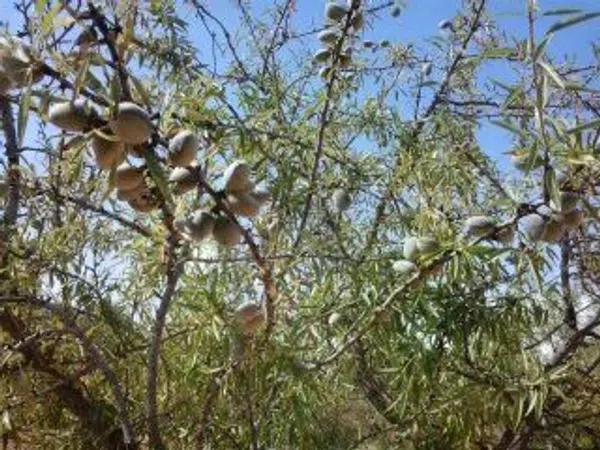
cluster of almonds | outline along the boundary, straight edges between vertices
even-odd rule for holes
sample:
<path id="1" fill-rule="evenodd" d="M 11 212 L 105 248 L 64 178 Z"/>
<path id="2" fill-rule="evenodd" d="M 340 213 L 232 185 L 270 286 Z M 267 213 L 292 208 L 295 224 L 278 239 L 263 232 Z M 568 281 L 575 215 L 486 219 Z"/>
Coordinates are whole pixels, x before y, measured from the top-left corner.
<path id="1" fill-rule="evenodd" d="M 224 173 L 224 197 L 223 201 L 226 207 L 236 216 L 252 218 L 258 215 L 261 209 L 271 198 L 270 193 L 263 189 L 257 188 L 251 177 L 251 169 L 245 161 L 239 160 L 231 164 Z M 199 209 L 186 218 L 180 218 L 176 220 L 175 225 L 184 235 L 195 241 L 201 241 L 212 236 L 219 244 L 229 247 L 239 244 L 243 238 L 241 228 L 228 217 L 217 210 L 210 211 L 203 209 Z M 197 185 L 198 178 L 202 176 L 197 168 L 190 167 L 188 168 L 178 168 L 173 171 L 169 180 L 174 186 L 174 192 L 184 192 Z"/>
<path id="2" fill-rule="evenodd" d="M 577 193 L 569 192 L 562 192 L 560 196 L 560 204 L 556 205 L 553 201 L 550 207 L 543 207 L 537 210 L 540 213 L 531 214 L 522 218 L 525 225 L 525 231 L 529 239 L 533 241 L 540 241 L 550 243 L 555 243 L 559 241 L 567 231 L 573 230 L 579 227 L 585 220 L 585 212 L 578 207 L 580 197 Z"/>
<path id="3" fill-rule="evenodd" d="M 14 88 L 21 88 L 28 85 L 30 81 L 33 83 L 40 81 L 43 76 L 43 64 L 35 57 L 31 48 L 19 39 L 11 36 L 7 37 L 0 37 L 0 95 Z"/>
<path id="4" fill-rule="evenodd" d="M 435 238 L 428 236 L 422 236 L 420 237 L 409 237 L 404 241 L 403 250 L 403 257 L 405 258 L 394 262 L 393 267 L 394 270 L 401 275 L 409 275 L 419 270 L 416 262 L 418 258 L 430 255 L 439 250 L 439 244 Z"/>
<path id="5" fill-rule="evenodd" d="M 333 1 L 328 1 L 325 8 L 325 16 L 327 23 L 327 27 L 319 33 L 318 38 L 324 47 L 318 50 L 313 57 L 314 62 L 326 65 L 321 69 L 320 73 L 323 78 L 327 78 L 331 72 L 334 61 L 334 53 L 342 35 L 342 29 L 345 25 L 344 19 L 348 18 L 351 31 L 356 32 L 360 30 L 364 25 L 364 16 L 360 6 L 360 0 L 348 0 L 348 4 L 346 5 Z M 349 66 L 352 61 L 352 48 L 349 46 L 340 51 L 337 60 L 337 64 L 344 68 Z"/>
<path id="6" fill-rule="evenodd" d="M 522 218 L 526 235 L 530 240 L 554 243 L 560 240 L 566 231 L 574 230 L 581 225 L 585 218 L 584 212 L 578 207 L 579 195 L 572 192 L 562 192 L 560 198 L 560 205 L 555 205 L 553 201 L 550 207 L 541 207 L 538 213 L 531 214 Z M 510 244 L 514 236 L 514 229 L 510 226 L 498 226 L 494 218 L 487 216 L 473 216 L 465 221 L 465 235 L 469 237 L 485 237 L 506 244 Z"/>
<path id="7" fill-rule="evenodd" d="M 133 102 L 122 102 L 118 104 L 114 115 L 108 120 L 102 120 L 96 109 L 86 101 L 78 100 L 56 103 L 49 108 L 48 115 L 49 122 L 61 129 L 72 132 L 85 132 L 92 129 L 91 149 L 98 167 L 105 170 L 115 170 L 115 183 L 117 190 L 117 198 L 128 203 L 135 210 L 141 212 L 149 212 L 160 207 L 156 190 L 148 187 L 145 165 L 133 166 L 126 161 L 127 155 L 144 159 L 146 146 L 154 130 L 154 126 L 147 111 Z M 197 138 L 190 130 L 181 130 L 170 140 L 168 148 L 168 162 L 175 167 L 187 167 L 194 163 L 199 143 Z"/>

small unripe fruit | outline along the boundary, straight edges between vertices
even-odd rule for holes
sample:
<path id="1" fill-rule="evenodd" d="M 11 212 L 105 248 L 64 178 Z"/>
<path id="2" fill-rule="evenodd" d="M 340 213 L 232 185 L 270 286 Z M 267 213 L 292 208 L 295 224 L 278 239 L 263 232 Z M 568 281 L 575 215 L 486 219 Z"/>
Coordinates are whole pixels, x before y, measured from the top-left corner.
<path id="1" fill-rule="evenodd" d="M 169 144 L 169 160 L 173 165 L 181 167 L 189 166 L 194 161 L 199 143 L 197 138 L 191 131 L 185 130 L 178 133 L 176 136 L 172 138 Z"/>
<path id="2" fill-rule="evenodd" d="M 408 237 L 404 242 L 403 251 L 403 255 L 406 260 L 413 261 L 417 259 L 419 253 L 418 249 L 417 244 L 418 239 L 414 237 Z"/>
<path id="3" fill-rule="evenodd" d="M 497 229 L 493 237 L 493 239 L 503 244 L 507 245 L 511 245 L 514 239 L 514 226 L 504 226 L 498 229 Z"/>
<path id="4" fill-rule="evenodd" d="M 228 192 L 232 193 L 241 192 L 250 192 L 254 187 L 254 183 L 250 180 L 251 170 L 247 163 L 241 159 L 231 164 L 226 170 L 224 174 L 224 189 Z"/>
<path id="5" fill-rule="evenodd" d="M 560 198 L 560 205 L 557 207 L 553 204 L 555 208 L 564 213 L 566 213 L 574 210 L 577 208 L 580 197 L 577 193 L 569 192 L 562 192 Z"/>
<path id="6" fill-rule="evenodd" d="M 572 210 L 566 213 L 562 214 L 562 221 L 565 226 L 569 229 L 575 229 L 579 227 L 583 223 L 585 219 L 585 214 L 583 210 L 577 209 Z"/>
<path id="7" fill-rule="evenodd" d="M 173 186 L 173 191 L 177 196 L 185 193 L 198 187 L 199 179 L 197 171 L 198 167 L 176 167 L 171 172 L 168 180 Z"/>
<path id="8" fill-rule="evenodd" d="M 347 7 L 331 1 L 326 4 L 325 10 L 325 14 L 326 18 L 335 22 L 339 22 L 345 17 L 348 12 L 348 8 Z"/>
<path id="9" fill-rule="evenodd" d="M 207 238 L 212 235 L 215 226 L 216 220 L 214 215 L 207 211 L 199 210 L 195 212 L 187 223 L 187 229 L 189 234 L 194 240 L 199 241 Z"/>
<path id="10" fill-rule="evenodd" d="M 235 311 L 234 316 L 237 325 L 242 333 L 248 336 L 254 335 L 258 329 L 262 326 L 265 321 L 264 313 L 262 307 L 257 304 L 248 302 L 239 306 Z"/>
<path id="11" fill-rule="evenodd" d="M 117 198 L 122 201 L 126 201 L 128 202 L 136 199 L 141 196 L 145 193 L 148 192 L 148 188 L 145 183 L 142 183 L 136 186 L 131 189 L 117 189 Z"/>
<path id="12" fill-rule="evenodd" d="M 335 212 L 340 213 L 346 210 L 351 206 L 352 200 L 350 194 L 344 189 L 340 188 L 335 190 L 332 196 L 332 200 L 333 208 Z"/>
<path id="13" fill-rule="evenodd" d="M 328 325 L 330 326 L 334 326 L 340 319 L 341 318 L 341 314 L 335 312 L 331 314 L 328 319 Z"/>
<path id="14" fill-rule="evenodd" d="M 125 157 L 124 148 L 124 144 L 121 142 L 108 140 L 98 136 L 93 136 L 91 143 L 91 147 L 93 151 L 96 163 L 100 169 L 109 169 L 123 162 Z"/>
<path id="15" fill-rule="evenodd" d="M 530 241 L 535 241 L 540 240 L 544 232 L 545 222 L 543 217 L 537 214 L 531 214 L 523 217 L 521 222 L 523 225 L 524 232 Z"/>
<path id="16" fill-rule="evenodd" d="M 328 62 L 331 56 L 331 51 L 328 49 L 319 49 L 313 56 L 313 60 L 317 63 L 324 63 Z"/>
<path id="17" fill-rule="evenodd" d="M 421 237 L 417 239 L 417 249 L 421 255 L 427 255 L 435 252 L 440 248 L 437 242 L 434 238 L 426 236 L 427 237 Z"/>
<path id="18" fill-rule="evenodd" d="M 128 163 L 123 163 L 117 167 L 115 175 L 115 183 L 118 189 L 123 190 L 131 190 L 143 184 L 144 182 L 144 169 L 130 166 Z"/>
<path id="19" fill-rule="evenodd" d="M 84 100 L 76 100 L 72 102 L 63 102 L 52 105 L 49 110 L 49 122 L 61 129 L 68 131 L 80 132 L 92 127 L 92 120 L 96 118 L 96 111 L 90 107 Z"/>
<path id="20" fill-rule="evenodd" d="M 319 33 L 318 38 L 323 44 L 329 45 L 333 45 L 338 41 L 339 37 L 339 36 L 338 32 L 332 29 L 326 29 Z"/>
<path id="21" fill-rule="evenodd" d="M 418 267 L 411 261 L 407 260 L 399 260 L 394 262 L 392 266 L 393 270 L 401 275 L 408 275 L 417 271 Z"/>
<path id="22" fill-rule="evenodd" d="M 245 217 L 254 217 L 258 215 L 261 204 L 251 193 L 246 193 L 240 192 L 233 194 L 229 194 L 226 199 L 226 204 L 232 213 Z"/>
<path id="23" fill-rule="evenodd" d="M 117 113 L 115 119 L 110 122 L 111 129 L 118 136 L 120 140 L 128 144 L 139 144 L 143 143 L 149 139 L 151 135 L 153 127 L 147 112 L 139 106 L 131 102 L 123 102 L 118 105 Z"/>
<path id="24" fill-rule="evenodd" d="M 486 216 L 473 216 L 465 221 L 465 235 L 471 237 L 477 237 L 477 238 L 485 236 L 491 233 L 495 229 L 496 222 L 493 218 Z"/>
<path id="25" fill-rule="evenodd" d="M 235 246 L 241 242 L 242 238 L 242 231 L 239 226 L 227 218 L 228 217 L 219 216 L 216 220 L 214 225 L 213 234 L 214 239 L 220 244 L 229 247 Z"/>
<path id="26" fill-rule="evenodd" d="M 542 240 L 549 243 L 554 243 L 559 241 L 562 237 L 565 231 L 565 227 L 558 216 L 553 216 L 548 219 L 545 224 L 541 239 Z"/>

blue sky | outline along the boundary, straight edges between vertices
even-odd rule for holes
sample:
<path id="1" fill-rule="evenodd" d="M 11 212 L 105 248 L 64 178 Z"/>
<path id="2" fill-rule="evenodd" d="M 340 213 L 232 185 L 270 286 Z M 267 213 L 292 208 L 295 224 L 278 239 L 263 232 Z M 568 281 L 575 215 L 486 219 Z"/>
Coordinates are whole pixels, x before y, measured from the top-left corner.
<path id="1" fill-rule="evenodd" d="M 363 38 L 375 41 L 386 39 L 394 43 L 405 43 L 413 42 L 418 49 L 424 49 L 428 40 L 440 33 L 437 26 L 440 21 L 453 16 L 460 10 L 461 0 L 406 0 L 407 6 L 403 14 L 397 18 L 393 18 L 386 12 L 381 12 L 375 26 L 366 29 Z M 558 59 L 576 55 L 578 60 L 583 63 L 592 61 L 591 42 L 599 40 L 600 20 L 597 19 L 557 34 L 549 47 L 549 54 Z M 526 0 L 489 0 L 491 11 L 500 28 L 517 37 L 524 38 L 527 32 L 525 12 L 526 8 Z M 480 143 L 489 155 L 498 161 L 501 168 L 507 169 L 508 157 L 502 153 L 510 148 L 510 137 L 502 130 L 490 125 L 483 125 L 479 133 Z M 297 12 L 293 18 L 293 27 L 297 30 L 308 30 L 323 25 L 324 0 L 297 0 Z M 238 25 L 239 18 L 236 13 L 233 0 L 204 0 L 212 13 L 219 17 L 234 35 Z M 600 0 L 539 0 L 539 6 L 542 12 L 562 8 L 579 8 L 586 11 L 600 11 Z M 513 75 L 505 63 L 487 65 L 479 74 L 479 80 L 493 79 L 508 80 Z M 10 0 L 0 0 L 0 20 L 9 24 L 9 30 L 14 31 L 19 22 Z M 206 44 L 207 39 L 200 26 L 190 27 L 191 37 L 201 52 L 201 59 L 210 60 Z M 537 36 L 540 40 L 546 29 L 562 17 L 545 17 L 538 22 Z M 252 0 L 251 5 L 256 12 L 266 10 L 273 5 L 272 0 Z M 188 12 L 181 1 L 179 11 L 185 20 Z M 315 50 L 319 47 L 316 39 L 309 40 Z"/>

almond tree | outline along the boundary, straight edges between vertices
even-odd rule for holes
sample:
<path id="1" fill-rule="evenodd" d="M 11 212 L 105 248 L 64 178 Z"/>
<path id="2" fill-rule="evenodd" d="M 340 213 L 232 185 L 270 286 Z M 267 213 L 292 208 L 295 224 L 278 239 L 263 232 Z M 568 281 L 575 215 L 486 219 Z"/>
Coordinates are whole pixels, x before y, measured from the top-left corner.
<path id="1" fill-rule="evenodd" d="M 596 27 L 600 12 L 573 9 L 549 10 L 537 0 L 520 0 L 519 30 L 507 28 L 490 0 L 462 0 L 456 15 L 440 23 L 437 35 L 421 42 L 373 39 L 379 26 L 400 25 L 408 8 L 419 8 L 419 1 L 231 1 L 227 18 L 209 0 L 16 0 L 10 8 L 16 18 L 0 40 L 0 107 L 2 118 L 0 261 L 0 432 L 3 448 L 200 449 L 468 449 L 599 448 L 598 339 L 600 288 L 598 213 L 600 115 L 597 42 L 559 59 L 552 45 L 579 27 Z M 512 142 L 498 158 L 480 144 L 479 129 L 493 126 Z M 492 64 L 503 64 L 506 80 L 490 75 Z M 302 20 L 316 5 L 317 23 Z M 498 167 L 509 156 L 513 167 Z"/>

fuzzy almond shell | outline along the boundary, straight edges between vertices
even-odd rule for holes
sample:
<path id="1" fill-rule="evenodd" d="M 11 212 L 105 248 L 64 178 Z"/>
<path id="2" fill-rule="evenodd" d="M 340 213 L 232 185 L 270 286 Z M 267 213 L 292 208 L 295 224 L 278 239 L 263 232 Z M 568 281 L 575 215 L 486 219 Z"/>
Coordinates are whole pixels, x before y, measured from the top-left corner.
<path id="1" fill-rule="evenodd" d="M 585 214 L 583 210 L 579 209 L 575 209 L 562 215 L 562 221 L 565 226 L 569 229 L 574 229 L 580 226 L 584 222 L 585 218 Z"/>
<path id="2" fill-rule="evenodd" d="M 418 269 L 416 265 L 412 261 L 406 260 L 399 260 L 394 262 L 392 266 L 393 270 L 402 275 L 407 275 L 417 271 Z"/>
<path id="3" fill-rule="evenodd" d="M 465 221 L 465 234 L 468 236 L 477 237 L 481 237 L 486 235 L 492 232 L 495 228 L 496 222 L 492 217 L 486 216 L 472 216 Z"/>
<path id="4" fill-rule="evenodd" d="M 121 142 L 117 142 L 104 139 L 99 136 L 93 136 L 91 143 L 91 147 L 94 154 L 95 160 L 99 168 L 107 170 L 123 162 L 125 156 L 124 153 L 124 144 Z"/>
<path id="5" fill-rule="evenodd" d="M 128 144 L 142 144 L 150 138 L 152 131 L 152 124 L 149 116 L 147 112 L 139 106 L 131 102 L 123 102 L 118 105 L 117 113 L 115 119 L 110 122 L 110 126 L 113 132 L 124 142 Z"/>
<path id="6" fill-rule="evenodd" d="M 197 150 L 199 144 L 198 139 L 190 130 L 183 130 L 172 138 L 169 144 L 169 160 L 174 166 L 185 167 L 190 165 L 194 160 L 196 156 Z"/>
<path id="7" fill-rule="evenodd" d="M 88 109 L 86 102 L 83 100 L 76 100 L 73 102 L 64 102 L 56 103 L 50 107 L 48 115 L 49 115 L 49 122 L 58 127 L 66 131 L 80 132 L 83 131 L 91 126 L 91 121 L 95 115 L 94 109 Z"/>
<path id="8" fill-rule="evenodd" d="M 230 193 L 245 192 L 249 192 L 254 188 L 254 184 L 251 180 L 251 170 L 248 164 L 242 160 L 238 160 L 231 164 L 224 173 L 224 187 L 226 191 Z"/>
<path id="9" fill-rule="evenodd" d="M 406 260 L 413 261 L 417 259 L 419 252 L 417 245 L 418 238 L 413 237 L 408 237 L 404 242 L 403 251 L 403 255 Z"/>
<path id="10" fill-rule="evenodd" d="M 136 188 L 144 183 L 144 168 L 139 168 L 133 167 L 126 163 L 123 163 L 117 167 L 115 175 L 115 183 L 118 189 L 123 190 L 130 190 Z"/>
<path id="11" fill-rule="evenodd" d="M 196 241 L 200 241 L 207 238 L 213 234 L 216 221 L 214 215 L 207 211 L 199 210 L 195 212 L 187 223 L 187 229 L 191 237 Z"/>
<path id="12" fill-rule="evenodd" d="M 148 192 L 148 188 L 145 183 L 139 185 L 127 190 L 123 189 L 117 189 L 117 198 L 122 201 L 128 201 L 134 200 L 139 197 L 143 195 L 144 193 Z"/>
<path id="13" fill-rule="evenodd" d="M 558 217 L 553 217 L 546 221 L 543 232 L 541 236 L 541 240 L 550 243 L 554 243 L 560 240 L 563 235 L 565 231 L 565 227 Z"/>
<path id="14" fill-rule="evenodd" d="M 180 195 L 194 189 L 198 184 L 198 178 L 194 172 L 194 171 L 184 167 L 175 167 L 171 172 L 168 179 L 169 183 L 174 185 L 173 189 L 175 194 Z"/>
<path id="15" fill-rule="evenodd" d="M 242 232 L 239 226 L 225 217 L 220 216 L 216 219 L 213 231 L 213 238 L 220 244 L 229 247 L 235 246 L 241 242 L 242 238 Z"/>
<path id="16" fill-rule="evenodd" d="M 226 199 L 227 204 L 232 213 L 237 215 L 251 218 L 257 216 L 260 210 L 261 203 L 250 193 L 239 192 L 234 194 L 229 194 Z"/>
<path id="17" fill-rule="evenodd" d="M 348 8 L 340 4 L 336 3 L 330 0 L 326 5 L 325 10 L 325 14 L 326 18 L 335 22 L 339 22 L 345 17 L 348 12 Z"/>

